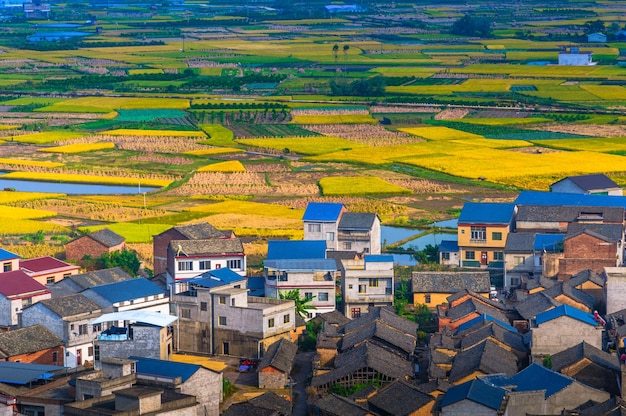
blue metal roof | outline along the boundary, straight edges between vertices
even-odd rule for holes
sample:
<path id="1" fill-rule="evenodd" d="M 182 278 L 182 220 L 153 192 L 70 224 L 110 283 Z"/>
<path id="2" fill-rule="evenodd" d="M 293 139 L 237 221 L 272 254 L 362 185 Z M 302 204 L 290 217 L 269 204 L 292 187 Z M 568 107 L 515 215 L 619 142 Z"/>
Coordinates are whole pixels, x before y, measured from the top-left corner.
<path id="1" fill-rule="evenodd" d="M 365 262 L 373 262 L 371 263 L 378 262 L 389 262 L 393 263 L 394 259 L 392 255 L 365 255 L 364 258 Z"/>
<path id="2" fill-rule="evenodd" d="M 337 262 L 333 259 L 283 259 L 281 260 L 268 260 L 264 262 L 265 268 L 269 268 L 279 270 L 304 271 L 337 271 Z"/>
<path id="3" fill-rule="evenodd" d="M 142 298 L 148 296 L 163 294 L 166 293 L 159 286 L 144 278 L 136 278 L 103 285 L 95 286 L 90 289 L 109 302 L 114 303 Z"/>
<path id="4" fill-rule="evenodd" d="M 61 366 L 56 366 L 39 364 L 16 362 L 8 362 L 0 361 L 0 382 L 4 383 L 24 385 L 37 380 L 47 380 L 53 377 L 54 373 L 65 368 Z"/>
<path id="5" fill-rule="evenodd" d="M 271 260 L 286 259 L 322 259 L 326 257 L 326 241 L 322 240 L 270 240 L 268 243 L 268 250 L 267 259 Z"/>
<path id="6" fill-rule="evenodd" d="M 536 363 L 532 364 L 509 379 L 509 385 L 515 385 L 515 391 L 527 391 L 546 390 L 545 397 L 549 397 L 565 388 L 574 382 L 574 379 L 548 369 Z"/>
<path id="7" fill-rule="evenodd" d="M 535 240 L 533 245 L 533 249 L 537 250 L 556 251 L 563 248 L 564 234 L 535 234 Z"/>
<path id="8" fill-rule="evenodd" d="M 15 259 L 20 257 L 19 255 L 11 252 L 7 250 L 0 248 L 0 261 Z"/>
<path id="9" fill-rule="evenodd" d="M 597 326 L 598 324 L 594 318 L 592 314 L 582 311 L 578 309 L 565 304 L 559 306 L 541 313 L 536 316 L 535 321 L 537 325 L 539 325 L 545 322 L 564 316 L 568 316 L 572 318 L 593 326 Z"/>
<path id="10" fill-rule="evenodd" d="M 303 216 L 303 220 L 306 221 L 334 222 L 338 220 L 342 210 L 344 206 L 340 203 L 329 203 L 309 202 Z"/>
<path id="11" fill-rule="evenodd" d="M 192 376 L 203 366 L 164 360 L 153 359 L 135 356 L 131 356 L 130 359 L 137 360 L 136 367 L 136 372 L 139 374 L 147 374 L 174 378 L 180 376 L 183 382 L 187 381 Z"/>
<path id="12" fill-rule="evenodd" d="M 442 240 L 438 247 L 438 251 L 441 252 L 458 252 L 459 250 L 458 241 L 454 240 Z"/>
<path id="13" fill-rule="evenodd" d="M 229 268 L 222 268 L 208 271 L 199 276 L 184 280 L 190 283 L 208 288 L 216 287 L 232 283 L 246 279 Z"/>
<path id="14" fill-rule="evenodd" d="M 506 323 L 487 314 L 483 314 L 479 316 L 458 326 L 457 331 L 461 332 L 477 324 L 487 322 L 493 322 L 506 329 L 512 332 L 518 333 L 518 329 Z"/>
<path id="15" fill-rule="evenodd" d="M 469 224 L 473 223 L 486 224 L 509 224 L 512 220 L 515 204 L 509 203 L 481 203 L 469 202 L 464 204 L 458 222 L 461 224 Z"/>
<path id="16" fill-rule="evenodd" d="M 515 204 L 523 205 L 570 206 L 591 206 L 614 207 L 622 207 L 626 208 L 626 197 L 621 196 L 593 195 L 566 193 L 547 192 L 535 191 L 522 191 L 515 200 Z"/>
<path id="17" fill-rule="evenodd" d="M 446 392 L 440 405 L 444 407 L 466 399 L 470 400 L 492 409 L 496 410 L 500 409 L 504 397 L 507 391 L 505 389 L 487 384 L 479 379 L 474 379 L 474 380 L 452 387 Z"/>

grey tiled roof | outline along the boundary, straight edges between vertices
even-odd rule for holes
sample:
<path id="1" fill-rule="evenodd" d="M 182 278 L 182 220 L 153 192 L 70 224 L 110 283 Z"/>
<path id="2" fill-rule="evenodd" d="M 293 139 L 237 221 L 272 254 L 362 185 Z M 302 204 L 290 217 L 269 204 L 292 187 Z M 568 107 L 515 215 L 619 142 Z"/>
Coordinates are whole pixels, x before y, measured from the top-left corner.
<path id="1" fill-rule="evenodd" d="M 51 348 L 57 347 L 63 345 L 63 341 L 42 325 L 39 324 L 5 332 L 0 332 L 0 358 L 7 358 L 19 355 L 33 353 Z"/>
<path id="2" fill-rule="evenodd" d="M 596 224 L 574 223 L 568 224 L 566 239 L 573 235 L 576 235 L 584 231 L 588 231 L 611 241 L 619 241 L 622 239 L 623 229 L 623 224 Z"/>
<path id="3" fill-rule="evenodd" d="M 113 283 L 134 278 L 119 267 L 113 267 L 115 268 L 104 269 L 81 274 L 66 277 L 84 289 L 105 284 Z"/>
<path id="4" fill-rule="evenodd" d="M 492 306 L 488 306 L 483 303 L 472 298 L 471 298 L 458 305 L 449 309 L 445 315 L 453 321 L 455 321 L 473 313 L 482 314 L 487 314 L 506 323 L 510 322 L 508 318 L 500 309 Z"/>
<path id="5" fill-rule="evenodd" d="M 508 330 L 493 322 L 491 322 L 476 330 L 457 333 L 457 336 L 461 336 L 461 348 L 466 349 L 474 345 L 478 344 L 486 339 L 493 338 L 519 352 L 523 355 L 527 353 L 528 349 L 524 342 L 523 336 L 519 333 Z"/>
<path id="6" fill-rule="evenodd" d="M 418 325 L 414 322 L 399 316 L 389 307 L 377 307 L 369 309 L 371 310 L 366 314 L 362 315 L 358 318 L 353 320 L 345 325 L 342 329 L 343 333 L 348 333 L 375 320 L 380 320 L 389 326 L 409 334 L 417 334 Z"/>
<path id="7" fill-rule="evenodd" d="M 369 410 L 363 407 L 350 399 L 333 394 L 327 394 L 315 403 L 315 407 L 321 410 L 325 415 L 342 416 L 350 415 L 351 416 L 368 416 L 372 414 Z"/>
<path id="8" fill-rule="evenodd" d="M 561 283 L 556 285 L 549 289 L 544 290 L 543 293 L 547 296 L 554 298 L 561 295 L 564 295 L 586 306 L 591 310 L 592 310 L 594 306 L 595 300 L 592 296 L 582 291 L 571 286 L 566 284 Z"/>
<path id="9" fill-rule="evenodd" d="M 269 346 L 260 363 L 258 368 L 261 370 L 268 367 L 273 367 L 287 374 L 289 374 L 293 365 L 294 359 L 298 349 L 297 345 L 285 339 L 282 339 Z"/>
<path id="10" fill-rule="evenodd" d="M 341 348 L 344 351 L 368 339 L 374 342 L 379 339 L 385 344 L 390 345 L 408 354 L 413 354 L 417 340 L 416 335 L 403 332 L 393 328 L 380 321 L 373 321 L 350 332 L 345 334 L 342 339 Z"/>
<path id="11" fill-rule="evenodd" d="M 368 399 L 368 403 L 372 406 L 374 411 L 378 411 L 383 414 L 396 415 L 410 415 L 432 402 L 434 402 L 434 397 L 422 392 L 414 385 L 404 381 L 398 380 L 378 391 L 375 395 Z"/>
<path id="12" fill-rule="evenodd" d="M 105 228 L 88 234 L 89 237 L 103 245 L 108 248 L 116 246 L 123 243 L 125 241 L 124 237 L 123 237 L 107 228 Z"/>
<path id="13" fill-rule="evenodd" d="M 573 287 L 579 286 L 588 281 L 594 283 L 600 287 L 604 287 L 605 283 L 602 275 L 591 270 L 587 269 L 578 273 L 568 280 L 563 283 Z"/>
<path id="14" fill-rule="evenodd" d="M 185 225 L 180 225 L 173 228 L 186 237 L 191 240 L 216 239 L 225 237 L 227 235 L 231 232 L 225 232 L 217 229 L 210 224 L 205 222 L 196 223 Z"/>
<path id="15" fill-rule="evenodd" d="M 490 281 L 489 272 L 484 271 L 471 272 L 467 271 L 459 272 L 413 272 L 411 282 L 411 291 L 414 293 L 452 293 L 466 289 L 476 292 L 489 292 L 490 288 Z"/>
<path id="16" fill-rule="evenodd" d="M 552 279 L 545 277 L 542 275 L 538 278 L 528 278 L 524 277 L 523 280 L 526 286 L 526 290 L 531 290 L 536 288 L 543 287 L 544 289 L 548 289 L 553 287 L 559 283 Z"/>
<path id="17" fill-rule="evenodd" d="M 620 223 L 623 219 L 624 211 L 623 207 L 597 207 L 575 206 L 547 205 L 518 205 L 518 211 L 515 219 L 522 222 L 526 221 L 535 222 L 566 222 L 571 223 L 576 221 L 583 213 L 601 213 L 604 222 L 615 223 Z"/>
<path id="18" fill-rule="evenodd" d="M 517 362 L 517 357 L 511 352 L 501 347 L 489 339 L 481 343 L 457 354 L 454 358 L 449 378 L 449 382 L 453 383 L 477 371 L 487 374 L 494 374 L 503 373 L 510 377 L 517 373 L 518 369 Z"/>
<path id="19" fill-rule="evenodd" d="M 280 412 L 285 415 L 291 413 L 291 403 L 287 400 L 272 391 L 268 391 L 259 396 L 252 398 L 248 402 L 254 406 L 260 408 L 274 410 Z"/>
<path id="20" fill-rule="evenodd" d="M 569 176 L 558 181 L 550 185 L 552 186 L 561 182 L 570 181 L 575 184 L 580 188 L 586 191 L 590 191 L 594 190 L 603 189 L 619 188 L 619 186 L 612 180 L 603 174 L 588 174 L 582 175 Z"/>
<path id="21" fill-rule="evenodd" d="M 541 292 L 531 295 L 531 296 L 515 305 L 516 309 L 523 319 L 529 319 L 534 317 L 538 314 L 557 306 L 561 306 L 561 303 Z"/>
<path id="22" fill-rule="evenodd" d="M 553 355 L 552 356 L 552 365 L 551 369 L 559 372 L 564 368 L 576 363 L 586 358 L 600 366 L 618 372 L 621 370 L 617 356 L 601 350 L 585 342 L 582 342 L 574 346 Z"/>
<path id="23" fill-rule="evenodd" d="M 509 233 L 507 237 L 505 248 L 505 252 L 526 253 L 532 253 L 534 244 L 535 237 L 535 233 L 525 233 L 521 232 L 519 233 Z"/>
<path id="24" fill-rule="evenodd" d="M 215 239 L 178 240 L 170 240 L 169 247 L 170 252 L 179 253 L 178 255 L 183 255 L 192 256 L 210 254 L 221 254 L 223 253 L 236 254 L 244 252 L 243 245 L 239 238 L 232 238 L 224 239 L 219 238 Z M 179 245 L 181 249 L 179 252 Z"/>
<path id="25" fill-rule="evenodd" d="M 340 312 L 336 310 L 332 311 L 316 315 L 316 319 L 321 319 L 326 325 L 337 326 L 342 326 L 352 321 Z"/>
<path id="26" fill-rule="evenodd" d="M 43 305 L 50 310 L 62 318 L 71 318 L 75 316 L 95 312 L 93 316 L 94 318 L 98 316 L 100 311 L 101 311 L 100 306 L 90 299 L 81 294 L 74 294 L 65 296 L 38 301 Z"/>
<path id="27" fill-rule="evenodd" d="M 338 226 L 338 230 L 367 230 L 371 229 L 373 225 L 376 218 L 376 214 L 372 213 L 363 213 L 345 212 L 341 217 Z"/>

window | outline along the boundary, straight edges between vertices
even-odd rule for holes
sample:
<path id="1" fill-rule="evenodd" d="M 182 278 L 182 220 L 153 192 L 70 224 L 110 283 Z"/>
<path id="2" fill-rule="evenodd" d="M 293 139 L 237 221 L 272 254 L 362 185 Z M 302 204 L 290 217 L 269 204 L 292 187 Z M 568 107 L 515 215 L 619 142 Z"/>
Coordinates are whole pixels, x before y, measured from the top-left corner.
<path id="1" fill-rule="evenodd" d="M 219 304 L 226 304 L 226 296 L 219 296 Z"/>
<path id="2" fill-rule="evenodd" d="M 511 286 L 516 287 L 514 286 L 519 286 L 520 282 L 520 279 L 517 277 L 511 277 L 510 281 L 511 285 Z"/>
<path id="3" fill-rule="evenodd" d="M 273 318 L 269 318 L 268 321 L 268 328 L 273 328 L 275 325 L 275 319 Z"/>
<path id="4" fill-rule="evenodd" d="M 372 287 L 377 287 L 379 286 L 379 282 L 377 278 L 370 278 L 369 281 L 369 286 Z"/>
<path id="5" fill-rule="evenodd" d="M 307 312 L 307 318 L 309 319 L 313 317 L 313 314 L 311 312 Z"/>
<path id="6" fill-rule="evenodd" d="M 367 285 L 363 284 L 359 284 L 358 287 L 358 292 L 359 294 L 363 294 L 367 293 Z"/>
<path id="7" fill-rule="evenodd" d="M 91 346 L 89 347 L 88 348 L 88 356 L 93 356 L 94 350 L 95 349 Z"/>
<path id="8" fill-rule="evenodd" d="M 502 239 L 502 232 L 492 232 L 492 240 L 501 241 Z"/>
<path id="9" fill-rule="evenodd" d="M 181 308 L 180 313 L 180 317 L 183 318 L 190 319 L 191 317 L 191 310 L 187 308 Z"/>
<path id="10" fill-rule="evenodd" d="M 450 260 L 450 253 L 448 252 L 442 252 L 441 254 L 442 260 Z"/>
<path id="11" fill-rule="evenodd" d="M 346 250 L 351 250 L 352 248 L 352 243 L 350 242 L 344 242 L 343 245 L 343 249 Z"/>
<path id="12" fill-rule="evenodd" d="M 227 317 L 225 316 L 219 316 L 218 319 L 218 325 L 222 326 L 226 326 L 227 324 Z"/>
<path id="13" fill-rule="evenodd" d="M 208 309 L 208 307 L 207 302 L 200 302 L 200 310 L 203 311 L 207 311 Z"/>
<path id="14" fill-rule="evenodd" d="M 283 322 L 286 324 L 290 322 L 290 316 L 289 314 L 285 314 L 283 317 Z"/>
<path id="15" fill-rule="evenodd" d="M 465 259 L 470 260 L 474 260 L 475 258 L 475 252 L 473 251 L 466 251 L 465 254 Z"/>
<path id="16" fill-rule="evenodd" d="M 92 331 L 97 333 L 98 332 L 102 331 L 102 327 L 101 324 L 94 324 L 96 325 L 92 325 Z"/>
<path id="17" fill-rule="evenodd" d="M 193 262 L 191 261 L 182 261 L 178 263 L 178 270 L 181 271 L 192 271 L 193 269 Z"/>
<path id="18" fill-rule="evenodd" d="M 313 296 L 312 292 L 305 292 L 304 294 L 304 298 L 307 299 L 312 299 L 313 297 Z"/>
<path id="19" fill-rule="evenodd" d="M 525 259 L 523 256 L 514 256 L 513 260 L 513 264 L 515 265 L 519 265 L 524 263 Z"/>
<path id="20" fill-rule="evenodd" d="M 235 298 L 231 298 L 231 306 L 235 306 Z"/>
<path id="21" fill-rule="evenodd" d="M 239 259 L 235 260 L 228 260 L 227 263 L 227 267 L 231 269 L 241 269 L 241 260 Z"/>
<path id="22" fill-rule="evenodd" d="M 351 317 L 354 318 L 359 318 L 361 313 L 361 312 L 360 308 L 351 308 Z"/>
<path id="23" fill-rule="evenodd" d="M 63 274 L 63 278 L 66 278 L 71 276 L 71 273 L 65 273 L 67 274 Z"/>
<path id="24" fill-rule="evenodd" d="M 79 324 L 78 331 L 79 335 L 84 335 L 88 334 L 88 325 L 86 324 L 81 324 L 80 326 Z"/>
<path id="25" fill-rule="evenodd" d="M 32 304 L 32 298 L 22 298 L 22 307 L 24 308 Z"/>
<path id="26" fill-rule="evenodd" d="M 7 262 L 3 264 L 3 272 L 7 272 L 12 271 L 12 264 L 9 262 Z"/>
<path id="27" fill-rule="evenodd" d="M 321 292 L 319 293 L 318 294 L 318 300 L 321 301 L 328 301 L 328 293 L 326 292 Z"/>
<path id="28" fill-rule="evenodd" d="M 429 304 L 430 302 L 431 304 L 431 294 L 426 294 L 424 295 L 425 303 Z"/>
<path id="29" fill-rule="evenodd" d="M 485 241 L 486 239 L 486 227 L 472 226 L 471 229 L 470 240 L 475 241 Z"/>
<path id="30" fill-rule="evenodd" d="M 58 352 L 56 351 L 55 350 L 52 354 L 52 361 L 56 363 L 58 360 Z"/>
<path id="31" fill-rule="evenodd" d="M 317 233 L 321 232 L 321 224 L 315 223 L 310 223 L 312 224 L 308 224 L 308 231 L 311 232 L 317 232 Z"/>
<path id="32" fill-rule="evenodd" d="M 500 251 L 493 253 L 493 257 L 495 261 L 502 261 L 504 259 L 504 255 L 503 252 L 498 252 Z"/>
<path id="33" fill-rule="evenodd" d="M 353 284 L 349 284 L 348 287 L 348 289 L 353 289 Z"/>
<path id="34" fill-rule="evenodd" d="M 327 232 L 326 235 L 326 241 L 334 241 L 335 239 L 335 233 L 333 232 Z"/>
<path id="35" fill-rule="evenodd" d="M 99 361 L 100 359 L 100 347 L 99 345 L 95 345 L 94 348 L 94 360 Z"/>
<path id="36" fill-rule="evenodd" d="M 200 261 L 199 264 L 199 269 L 202 270 L 210 270 L 211 268 L 211 261 Z"/>

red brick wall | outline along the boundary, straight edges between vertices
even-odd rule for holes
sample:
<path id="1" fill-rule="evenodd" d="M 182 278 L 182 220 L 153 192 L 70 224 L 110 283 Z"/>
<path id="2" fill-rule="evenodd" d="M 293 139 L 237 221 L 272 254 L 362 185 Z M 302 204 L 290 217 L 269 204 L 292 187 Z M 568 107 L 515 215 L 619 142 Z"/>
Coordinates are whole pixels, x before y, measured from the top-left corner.
<path id="1" fill-rule="evenodd" d="M 88 236 L 85 236 L 70 242 L 65 245 L 66 253 L 66 260 L 75 261 L 82 259 L 85 255 L 89 255 L 94 258 L 110 252 L 123 250 L 125 244 L 123 243 L 119 245 L 108 248 Z"/>
<path id="2" fill-rule="evenodd" d="M 587 234 L 581 234 L 564 241 L 564 254 L 563 258 L 559 260 L 559 265 L 558 280 L 566 280 L 577 273 L 588 269 L 598 273 L 602 273 L 604 267 L 616 267 L 617 246 L 615 242 L 608 242 L 597 238 Z"/>
<path id="3" fill-rule="evenodd" d="M 188 240 L 175 229 L 173 228 L 153 237 L 154 275 L 165 273 L 167 268 L 167 248 L 171 240 Z"/>
<path id="4" fill-rule="evenodd" d="M 59 346 L 57 347 L 51 348 L 43 350 L 28 354 L 25 354 L 9 357 L 7 361 L 14 362 L 30 363 L 48 365 L 53 365 L 62 366 L 64 362 L 64 346 Z M 54 352 L 56 352 L 57 359 L 55 362 L 53 359 Z"/>

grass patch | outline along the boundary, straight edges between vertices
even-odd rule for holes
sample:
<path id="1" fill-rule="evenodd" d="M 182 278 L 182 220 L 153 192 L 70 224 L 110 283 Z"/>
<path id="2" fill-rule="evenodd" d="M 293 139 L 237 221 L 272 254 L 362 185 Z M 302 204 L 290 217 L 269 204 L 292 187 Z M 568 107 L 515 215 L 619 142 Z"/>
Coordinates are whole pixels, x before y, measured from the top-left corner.
<path id="1" fill-rule="evenodd" d="M 201 212 L 207 215 L 213 214 L 236 213 L 242 215 L 258 215 L 270 217 L 288 218 L 295 219 L 301 219 L 304 211 L 300 209 L 292 209 L 286 206 L 262 203 L 246 201 L 229 200 L 221 202 L 194 207 L 189 209 L 189 211 L 196 212 Z"/>
<path id="2" fill-rule="evenodd" d="M 164 224 L 146 223 L 145 220 L 142 224 L 128 223 L 117 223 L 98 226 L 81 227 L 78 229 L 82 232 L 90 233 L 105 228 L 107 228 L 125 238 L 127 243 L 151 243 L 153 236 L 161 233 L 171 228 L 172 224 Z"/>
<path id="3" fill-rule="evenodd" d="M 390 183 L 380 178 L 372 176 L 360 176 L 356 177 L 348 176 L 349 177 L 330 177 L 322 178 L 319 182 L 323 195 L 328 196 L 341 196 L 348 195 L 352 196 L 361 195 L 375 195 L 398 194 L 412 194 L 410 190 Z"/>

